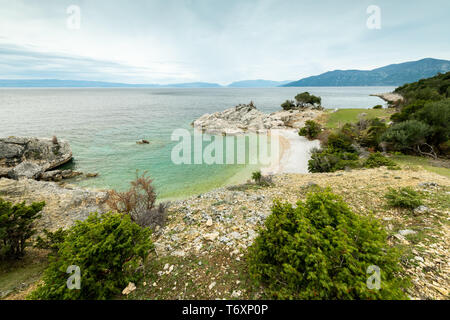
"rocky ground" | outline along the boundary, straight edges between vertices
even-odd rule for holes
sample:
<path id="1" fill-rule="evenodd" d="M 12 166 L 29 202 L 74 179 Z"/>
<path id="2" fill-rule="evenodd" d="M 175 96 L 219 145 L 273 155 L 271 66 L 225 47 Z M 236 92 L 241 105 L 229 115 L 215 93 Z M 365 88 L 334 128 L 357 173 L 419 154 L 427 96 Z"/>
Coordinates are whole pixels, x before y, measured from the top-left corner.
<path id="1" fill-rule="evenodd" d="M 35 202 L 45 201 L 46 205 L 41 213 L 42 217 L 37 220 L 36 227 L 38 232 L 44 229 L 54 231 L 60 228 L 67 228 L 73 225 L 76 220 L 85 220 L 91 212 L 96 212 L 103 213 L 107 211 L 106 201 L 108 196 L 107 192 L 97 192 L 88 190 L 73 186 L 62 186 L 54 182 L 46 182 L 29 179 L 11 180 L 13 179 L 0 178 L 0 198 L 14 203 L 24 201 L 28 204 Z"/>
<path id="2" fill-rule="evenodd" d="M 235 135 L 249 132 L 264 133 L 271 129 L 279 129 L 300 128 L 304 126 L 305 121 L 315 119 L 324 113 L 313 108 L 297 109 L 287 111 L 283 110 L 268 114 L 263 113 L 256 108 L 252 103 L 245 105 L 239 105 L 221 112 L 217 112 L 212 114 L 206 114 L 193 122 L 193 126 L 211 134 L 218 134 Z"/>
<path id="3" fill-rule="evenodd" d="M 155 244 L 159 255 L 181 258 L 188 257 L 207 257 L 216 256 L 225 252 L 229 259 L 238 261 L 243 258 L 246 249 L 257 235 L 258 228 L 262 226 L 270 211 L 273 200 L 280 199 L 294 203 L 298 200 L 304 200 L 311 186 L 331 187 L 334 192 L 341 195 L 354 211 L 363 215 L 373 214 L 382 221 L 390 235 L 389 240 L 392 245 L 402 246 L 405 250 L 403 264 L 406 272 L 412 276 L 413 286 L 408 294 L 415 299 L 448 299 L 450 283 L 449 257 L 450 232 L 449 227 L 450 183 L 446 177 L 422 170 L 389 170 L 385 168 L 321 174 L 287 174 L 274 176 L 272 187 L 259 187 L 251 184 L 219 189 L 185 200 L 171 203 L 168 225 L 155 233 Z M 420 208 L 413 213 L 407 210 L 389 209 L 383 197 L 388 187 L 411 186 L 426 195 L 426 206 Z M 226 296 L 226 292 L 214 292 L 216 297 Z M 167 268 L 159 270 L 161 277 L 168 272 Z"/>

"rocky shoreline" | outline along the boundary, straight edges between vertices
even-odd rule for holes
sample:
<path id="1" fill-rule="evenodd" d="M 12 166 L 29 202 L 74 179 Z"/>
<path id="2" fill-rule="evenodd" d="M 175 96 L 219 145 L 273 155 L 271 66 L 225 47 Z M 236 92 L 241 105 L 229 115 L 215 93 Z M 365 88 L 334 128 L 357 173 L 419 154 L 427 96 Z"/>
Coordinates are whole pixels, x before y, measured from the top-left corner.
<path id="1" fill-rule="evenodd" d="M 379 94 L 371 94 L 371 96 L 373 96 L 378 97 L 387 102 L 390 104 L 394 104 L 400 102 L 404 100 L 404 97 L 399 94 L 393 93 L 381 93 Z"/>
<path id="2" fill-rule="evenodd" d="M 313 108 L 309 108 L 286 110 L 281 110 L 270 114 L 266 114 L 258 110 L 252 102 L 248 104 L 239 105 L 221 112 L 217 112 L 212 114 L 205 114 L 193 122 L 192 126 L 206 133 L 224 135 L 236 135 L 248 133 L 266 133 L 273 129 L 298 129 L 302 127 L 307 120 L 314 120 L 323 114 L 323 111 Z"/>

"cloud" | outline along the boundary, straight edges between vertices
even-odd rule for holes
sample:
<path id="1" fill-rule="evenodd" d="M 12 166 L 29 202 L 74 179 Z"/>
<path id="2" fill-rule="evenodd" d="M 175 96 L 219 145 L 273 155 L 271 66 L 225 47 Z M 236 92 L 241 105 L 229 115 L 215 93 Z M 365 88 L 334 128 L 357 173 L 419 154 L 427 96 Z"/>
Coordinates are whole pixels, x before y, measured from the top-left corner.
<path id="1" fill-rule="evenodd" d="M 198 0 L 151 0 L 117 1 L 47 0 L 34 1 L 16 0 L 0 0 L 1 9 L 0 14 L 0 73 L 5 76 L 18 78 L 23 77 L 75 78 L 79 80 L 96 80 L 141 83 L 172 83 L 190 81 L 207 81 L 225 84 L 237 80 L 264 78 L 274 80 L 297 79 L 334 69 L 370 69 L 388 64 L 427 57 L 450 58 L 450 46 L 445 32 L 450 29 L 450 23 L 446 15 L 450 6 L 448 0 L 410 1 L 407 6 L 397 1 L 376 0 L 382 11 L 382 30 L 370 30 L 366 28 L 367 8 L 373 0 L 358 1 L 261 0 L 202 1 Z M 68 5 L 79 5 L 81 9 L 81 30 L 66 29 L 67 10 Z"/>

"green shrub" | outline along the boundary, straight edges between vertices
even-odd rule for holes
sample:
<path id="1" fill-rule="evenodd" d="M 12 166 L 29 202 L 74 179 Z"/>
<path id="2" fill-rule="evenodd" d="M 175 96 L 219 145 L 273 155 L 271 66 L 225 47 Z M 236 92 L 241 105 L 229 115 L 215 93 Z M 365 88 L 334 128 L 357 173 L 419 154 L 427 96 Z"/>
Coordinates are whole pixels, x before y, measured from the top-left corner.
<path id="1" fill-rule="evenodd" d="M 313 173 L 328 172 L 334 172 L 339 170 L 343 170 L 347 168 L 356 168 L 361 167 L 358 160 L 359 156 L 355 153 L 343 152 L 332 152 L 332 150 L 326 149 L 324 150 L 320 149 L 312 150 L 311 158 L 308 162 L 308 168 L 309 172 Z"/>
<path id="2" fill-rule="evenodd" d="M 252 173 L 252 178 L 255 182 L 256 183 L 260 183 L 262 178 L 262 176 L 261 171 L 256 171 Z"/>
<path id="3" fill-rule="evenodd" d="M 57 253 L 61 244 L 64 242 L 65 238 L 67 235 L 68 231 L 61 228 L 54 232 L 51 232 L 45 229 L 43 231 L 43 236 L 38 236 L 37 240 L 36 238 L 35 248 L 47 250 L 51 250 L 53 253 Z"/>
<path id="4" fill-rule="evenodd" d="M 352 212 L 339 196 L 333 194 L 328 190 L 308 194 L 306 203 L 298 202 L 296 208 L 287 203 L 275 202 L 272 211 L 259 235 L 249 250 L 248 262 L 250 274 L 262 287 L 268 297 L 278 299 L 408 299 L 402 289 L 406 281 L 397 276 L 401 270 L 398 252 L 388 246 L 386 241 L 387 235 L 379 222 L 374 219 L 357 215 Z M 366 270 L 373 264 L 381 269 L 381 290 L 370 290 L 367 286 L 368 275 Z"/>
<path id="5" fill-rule="evenodd" d="M 377 105 L 372 108 L 374 109 L 383 109 L 383 106 L 381 105 Z"/>
<path id="6" fill-rule="evenodd" d="M 370 120 L 368 124 L 368 128 L 360 133 L 358 140 L 361 145 L 365 147 L 372 148 L 377 151 L 381 142 L 381 138 L 386 131 L 387 127 L 386 123 L 377 118 Z"/>
<path id="7" fill-rule="evenodd" d="M 427 124 L 431 127 L 430 133 L 427 138 L 427 142 L 431 145 L 436 146 L 449 140 L 450 138 L 450 99 L 446 99 L 436 102 L 428 103 L 414 115 L 416 119 L 421 121 Z"/>
<path id="8" fill-rule="evenodd" d="M 418 111 L 423 108 L 428 101 L 422 100 L 418 100 L 404 106 L 399 113 L 396 113 L 391 116 L 391 120 L 397 123 L 408 120 L 412 120 L 413 119 L 413 115 Z"/>
<path id="9" fill-rule="evenodd" d="M 375 168 L 383 166 L 391 167 L 396 166 L 396 163 L 390 159 L 389 159 L 384 156 L 379 152 L 375 152 L 377 153 L 372 153 L 365 161 L 363 165 L 364 167 L 369 168 Z"/>
<path id="10" fill-rule="evenodd" d="M 341 131 L 339 132 L 331 133 L 328 137 L 327 143 L 326 144 L 327 148 L 331 150 L 333 152 L 347 152 L 352 153 L 356 152 L 354 145 L 353 147 L 354 142 L 351 136 L 345 134 Z"/>
<path id="11" fill-rule="evenodd" d="M 419 146 L 426 142 L 426 140 L 431 131 L 430 126 L 423 122 L 415 120 L 408 120 L 403 122 L 396 124 L 392 126 L 385 132 L 381 138 L 382 141 L 387 143 L 388 147 L 393 150 L 400 151 L 416 151 L 418 146 Z"/>
<path id="12" fill-rule="evenodd" d="M 299 134 L 300 136 L 304 136 L 311 140 L 317 138 L 317 137 L 321 131 L 321 125 L 316 122 L 312 120 L 307 120 L 305 123 L 305 127 L 304 127 L 299 130 Z"/>
<path id="13" fill-rule="evenodd" d="M 294 102 L 290 100 L 286 100 L 282 105 L 281 103 L 281 107 L 284 109 L 282 110 L 290 110 L 296 108 L 296 106 Z"/>
<path id="14" fill-rule="evenodd" d="M 385 198 L 386 198 L 389 206 L 399 208 L 414 209 L 422 205 L 422 199 L 421 194 L 409 187 L 404 187 L 399 189 L 389 188 L 389 191 L 385 194 Z"/>
<path id="15" fill-rule="evenodd" d="M 120 293 L 130 281 L 138 281 L 142 274 L 136 270 L 144 262 L 153 246 L 150 237 L 150 229 L 142 227 L 131 221 L 130 215 L 110 213 L 99 215 L 93 212 L 86 221 L 76 223 L 69 231 L 55 256 L 50 256 L 50 266 L 45 270 L 43 278 L 44 284 L 39 287 L 28 297 L 32 299 L 58 300 L 93 299 L 108 299 Z M 81 273 L 81 289 L 67 289 L 67 280 L 70 275 L 66 273 L 69 266 L 79 266 Z"/>
<path id="16" fill-rule="evenodd" d="M 24 255 L 26 246 L 28 245 L 28 240 L 35 234 L 34 221 L 40 217 L 40 213 L 45 205 L 45 202 L 33 203 L 28 207 L 24 202 L 14 205 L 10 202 L 5 201 L 0 198 L 0 259 L 20 258 Z"/>

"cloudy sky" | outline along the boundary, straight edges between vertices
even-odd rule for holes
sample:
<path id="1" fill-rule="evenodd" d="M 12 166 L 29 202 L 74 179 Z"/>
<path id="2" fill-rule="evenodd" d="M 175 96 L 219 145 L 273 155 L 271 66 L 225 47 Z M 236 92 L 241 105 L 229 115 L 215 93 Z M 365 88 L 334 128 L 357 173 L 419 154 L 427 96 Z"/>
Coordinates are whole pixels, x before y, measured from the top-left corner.
<path id="1" fill-rule="evenodd" d="M 408 1 L 376 0 L 365 1 L 343 0 L 116 0 L 0 0 L 0 79 L 63 79 L 111 81 L 133 83 L 170 83 L 203 81 L 227 84 L 233 81 L 249 79 L 293 80 L 335 69 L 370 69 L 390 64 L 429 57 L 450 59 L 449 20 L 450 0 L 412 0 Z M 369 29 L 367 7 L 377 5 L 381 10 L 381 29 Z M 66 12 L 72 4 L 80 8 L 80 28 L 76 30 L 76 14 Z"/>

